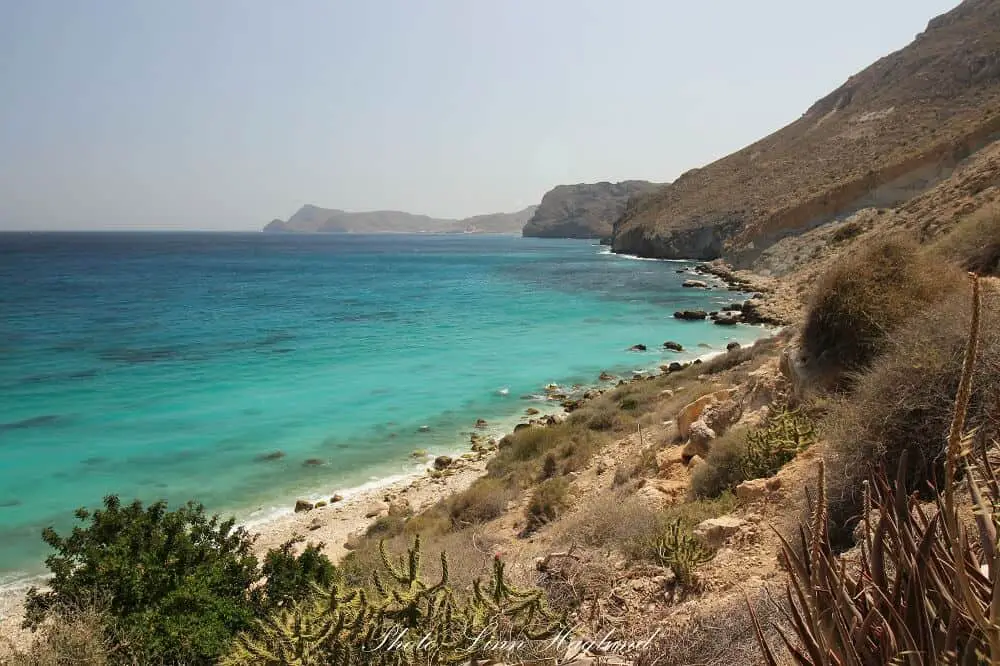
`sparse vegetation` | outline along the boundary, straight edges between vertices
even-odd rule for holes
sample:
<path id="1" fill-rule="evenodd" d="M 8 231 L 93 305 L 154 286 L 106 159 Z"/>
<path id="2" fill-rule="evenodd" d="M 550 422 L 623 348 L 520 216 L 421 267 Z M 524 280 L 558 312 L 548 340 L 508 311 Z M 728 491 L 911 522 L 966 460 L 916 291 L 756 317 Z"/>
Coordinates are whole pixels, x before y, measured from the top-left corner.
<path id="1" fill-rule="evenodd" d="M 865 373 L 857 377 L 855 394 L 835 404 L 821 425 L 833 451 L 828 472 L 832 537 L 838 548 L 851 545 L 850 533 L 861 512 L 861 483 L 882 468 L 891 472 L 907 452 L 907 490 L 931 498 L 935 488 L 940 489 L 945 475 L 942 448 L 952 419 L 953 403 L 959 387 L 967 329 L 972 316 L 966 299 L 951 299 L 918 316 L 892 339 L 888 351 Z M 976 390 L 968 406 L 967 421 L 977 434 L 971 444 L 980 451 L 1000 430 L 996 406 L 1000 404 L 1000 296 L 994 288 L 984 289 L 983 329 L 974 371 Z"/>
<path id="2" fill-rule="evenodd" d="M 884 350 L 891 336 L 903 322 L 921 308 L 938 300 L 960 282 L 956 271 L 922 253 L 915 243 L 898 237 L 876 242 L 863 251 L 845 256 L 821 279 L 815 290 L 802 334 L 802 343 L 810 364 L 819 375 L 835 385 L 844 386 L 853 372 L 863 371 Z"/>
<path id="3" fill-rule="evenodd" d="M 696 498 L 711 498 L 733 489 L 742 481 L 773 476 L 799 453 L 815 442 L 816 436 L 812 420 L 803 413 L 796 410 L 780 409 L 759 428 L 747 430 L 741 428 L 732 430 L 712 442 L 712 446 L 704 462 L 695 469 L 692 476 L 691 493 Z"/>
<path id="4" fill-rule="evenodd" d="M 930 510 L 910 497 L 908 450 L 900 453 L 895 484 L 891 485 L 880 474 L 866 489 L 862 502 L 861 547 L 849 567 L 834 554 L 834 543 L 830 536 L 824 466 L 819 467 L 819 495 L 808 524 L 801 528 L 799 549 L 785 541 L 782 556 L 790 576 L 788 594 L 793 640 L 786 640 L 793 662 L 804 666 L 841 664 L 878 665 L 890 663 L 927 664 L 979 664 L 1000 662 L 1000 630 L 997 623 L 1000 594 L 1000 554 L 997 532 L 1000 486 L 989 454 L 970 445 L 977 435 L 966 420 L 974 404 L 981 333 L 990 333 L 983 324 L 979 284 L 973 283 L 972 314 L 948 428 L 937 439 L 914 442 L 926 448 L 935 442 L 943 460 L 942 476 Z M 767 665 L 778 666 L 776 652 L 764 641 L 761 625 L 755 620 Z M 956 497 L 959 474 L 965 475 L 969 512 Z M 988 442 L 994 453 L 1000 441 L 994 436 Z"/>
<path id="5" fill-rule="evenodd" d="M 568 481 L 563 477 L 547 479 L 538 486 L 532 495 L 525 511 L 525 516 L 527 520 L 527 531 L 531 531 L 556 519 L 564 510 L 567 506 L 569 486 Z"/>
<path id="6" fill-rule="evenodd" d="M 981 275 L 1000 275 L 1000 206 L 994 205 L 977 212 L 959 223 L 947 234 L 938 241 L 935 248 L 941 256 L 960 265 L 965 269 Z"/>

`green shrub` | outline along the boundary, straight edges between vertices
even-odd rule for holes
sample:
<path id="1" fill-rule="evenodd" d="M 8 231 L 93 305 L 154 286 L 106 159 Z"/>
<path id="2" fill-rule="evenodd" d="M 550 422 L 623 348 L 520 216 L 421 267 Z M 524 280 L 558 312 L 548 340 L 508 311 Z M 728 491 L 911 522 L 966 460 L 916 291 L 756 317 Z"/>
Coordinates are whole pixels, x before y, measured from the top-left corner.
<path id="1" fill-rule="evenodd" d="M 830 444 L 829 481 L 832 538 L 838 547 L 850 545 L 853 527 L 861 511 L 861 483 L 883 467 L 891 474 L 907 452 L 907 489 L 928 498 L 932 496 L 931 484 L 940 489 L 944 472 L 942 451 L 952 417 L 952 406 L 958 389 L 971 311 L 967 299 L 957 298 L 942 303 L 915 318 L 910 325 L 895 335 L 886 354 L 857 379 L 854 393 L 834 404 L 820 426 Z M 984 288 L 982 331 L 974 377 L 976 389 L 968 409 L 968 424 L 978 432 L 973 444 L 981 450 L 1000 430 L 996 409 L 1000 402 L 1000 295 L 995 288 Z"/>
<path id="2" fill-rule="evenodd" d="M 816 372 L 818 377 L 840 386 L 844 386 L 849 373 L 864 369 L 883 351 L 892 333 L 912 314 L 961 284 L 956 270 L 921 253 L 916 243 L 901 239 L 889 239 L 876 242 L 865 250 L 845 256 L 819 281 L 811 301 L 802 334 L 802 345 L 809 364 Z"/>
<path id="3" fill-rule="evenodd" d="M 171 512 L 164 501 L 144 507 L 139 500 L 125 506 L 113 495 L 104 499 L 104 508 L 91 512 L 80 508 L 75 515 L 84 525 L 63 538 L 50 528 L 43 531 L 43 539 L 56 552 L 45 560 L 52 573 L 48 591 L 28 590 L 24 626 L 38 629 L 58 608 L 71 607 L 82 599 L 101 598 L 108 623 L 106 628 L 151 662 L 200 664 L 212 662 L 226 651 L 234 634 L 250 626 L 255 616 L 301 592 L 309 575 L 325 576 L 330 570 L 313 550 L 301 561 L 283 550 L 270 556 L 269 570 L 279 576 L 270 588 L 254 585 L 262 575 L 252 551 L 253 538 L 232 519 L 221 521 L 218 516 L 207 517 L 201 505 L 191 503 Z M 270 590 L 276 598 L 267 598 Z"/>
<path id="4" fill-rule="evenodd" d="M 545 481 L 536 488 L 526 508 L 527 531 L 531 531 L 557 518 L 567 506 L 569 484 L 565 477 L 557 477 Z"/>
<path id="5" fill-rule="evenodd" d="M 309 595 L 312 591 L 314 585 L 328 586 L 333 583 L 337 575 L 337 570 L 326 555 L 322 553 L 325 544 L 307 544 L 299 555 L 294 555 L 294 549 L 297 544 L 305 542 L 303 537 L 296 537 L 282 544 L 279 548 L 269 550 L 264 559 L 261 572 L 266 579 L 264 592 L 270 606 L 284 606 Z"/>

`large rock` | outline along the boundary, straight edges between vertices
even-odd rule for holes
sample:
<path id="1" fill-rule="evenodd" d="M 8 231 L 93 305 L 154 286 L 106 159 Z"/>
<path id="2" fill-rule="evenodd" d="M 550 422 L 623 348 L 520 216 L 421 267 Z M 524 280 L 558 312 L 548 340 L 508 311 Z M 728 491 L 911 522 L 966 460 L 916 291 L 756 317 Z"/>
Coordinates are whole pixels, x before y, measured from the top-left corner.
<path id="1" fill-rule="evenodd" d="M 612 235 L 612 224 L 624 211 L 630 197 L 650 192 L 658 188 L 659 184 L 642 181 L 624 181 L 619 183 L 606 182 L 587 184 L 560 185 L 546 193 L 534 213 L 524 226 L 522 234 L 527 237 L 583 238 L 603 238 Z"/>
<path id="2" fill-rule="evenodd" d="M 663 348 L 667 350 L 678 352 L 683 352 L 684 348 L 680 343 L 672 341 L 667 341 L 663 343 Z"/>
<path id="3" fill-rule="evenodd" d="M 743 411 L 743 407 L 740 401 L 729 399 L 715 402 L 707 406 L 699 419 L 703 421 L 719 436 L 723 435 L 733 424 L 739 421 Z"/>
<path id="4" fill-rule="evenodd" d="M 683 407 L 678 414 L 675 420 L 680 438 L 685 440 L 689 437 L 691 424 L 700 418 L 705 409 L 710 405 L 723 400 L 728 400 L 731 394 L 729 390 L 723 390 L 703 396 Z"/>
<path id="5" fill-rule="evenodd" d="M 703 310 L 683 310 L 674 312 L 674 318 L 685 320 L 703 320 L 708 317 L 708 313 Z"/>
<path id="6" fill-rule="evenodd" d="M 629 351 L 647 351 L 647 346 L 644 344 L 639 343 L 641 344 L 636 344 L 629 348 Z"/>
<path id="7" fill-rule="evenodd" d="M 747 480 L 740 483 L 735 489 L 735 493 L 737 498 L 741 503 L 748 504 L 763 498 L 768 494 L 767 479 L 760 478 L 760 479 Z"/>
<path id="8" fill-rule="evenodd" d="M 452 457 L 446 455 L 442 455 L 435 458 L 433 465 L 436 470 L 440 471 L 445 469 L 452 465 L 454 461 Z"/>
<path id="9" fill-rule="evenodd" d="M 296 501 L 294 508 L 295 513 L 303 512 L 307 512 L 313 510 L 315 506 L 314 503 L 302 499 Z"/>
<path id="10" fill-rule="evenodd" d="M 682 456 L 684 460 L 688 460 L 695 456 L 705 456 L 709 451 L 711 441 L 716 438 L 716 434 L 706 423 L 703 419 L 699 419 L 692 424 L 689 429 L 689 436 L 688 441 L 682 452 Z"/>
<path id="11" fill-rule="evenodd" d="M 682 287 L 689 288 L 701 288 L 706 289 L 710 286 L 705 281 L 690 279 L 686 280 L 682 283 Z"/>
<path id="12" fill-rule="evenodd" d="M 718 518 L 708 519 L 698 524 L 693 531 L 694 536 L 705 549 L 716 550 L 722 546 L 728 538 L 739 532 L 746 522 L 733 516 L 723 516 Z"/>

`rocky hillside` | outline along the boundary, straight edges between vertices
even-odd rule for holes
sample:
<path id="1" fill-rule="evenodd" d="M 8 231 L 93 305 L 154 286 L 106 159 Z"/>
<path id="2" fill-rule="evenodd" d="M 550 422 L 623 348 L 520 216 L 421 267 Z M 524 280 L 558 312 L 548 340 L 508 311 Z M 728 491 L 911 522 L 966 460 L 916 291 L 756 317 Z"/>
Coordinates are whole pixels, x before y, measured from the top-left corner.
<path id="1" fill-rule="evenodd" d="M 377 233 L 389 232 L 402 233 L 434 232 L 439 233 L 518 233 L 529 218 L 534 214 L 536 207 L 532 206 L 517 212 L 480 215 L 462 219 L 442 219 L 396 211 L 349 212 L 336 209 L 328 209 L 306 204 L 286 221 L 275 219 L 263 228 L 267 232 L 306 232 Z"/>
<path id="2" fill-rule="evenodd" d="M 614 225 L 614 251 L 666 258 L 712 258 L 721 256 L 747 266 L 766 248 L 784 237 L 797 234 L 868 207 L 893 207 L 921 193 L 948 177 L 961 160 L 1000 137 L 1000 3 L 995 0 L 967 0 L 953 10 L 933 20 L 910 45 L 874 63 L 809 108 L 801 118 L 770 136 L 708 166 L 685 173 L 672 184 L 634 203 Z"/>
<path id="3" fill-rule="evenodd" d="M 560 185 L 546 193 L 534 214 L 524 227 L 522 235 L 532 237 L 583 238 L 603 238 L 611 235 L 613 222 L 625 211 L 626 204 L 631 197 L 646 194 L 658 188 L 660 184 L 634 180 L 616 183 L 604 182 L 589 184 Z"/>

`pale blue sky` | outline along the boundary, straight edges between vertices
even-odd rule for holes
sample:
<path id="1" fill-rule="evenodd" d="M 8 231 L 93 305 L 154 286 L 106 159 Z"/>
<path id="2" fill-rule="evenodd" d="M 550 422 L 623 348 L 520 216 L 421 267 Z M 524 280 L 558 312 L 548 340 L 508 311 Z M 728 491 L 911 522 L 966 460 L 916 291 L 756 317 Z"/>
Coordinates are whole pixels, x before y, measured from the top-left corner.
<path id="1" fill-rule="evenodd" d="M 450 217 L 513 210 L 538 202 L 544 192 L 559 183 L 637 178 L 664 181 L 731 152 L 797 118 L 811 103 L 877 58 L 906 45 L 936 15 L 954 6 L 957 0 L 703 0 L 581 1 L 577 0 L 0 0 L 0 229 L 178 228 L 250 230 L 276 217 L 287 218 L 303 203 L 354 210 L 393 209 Z"/>

